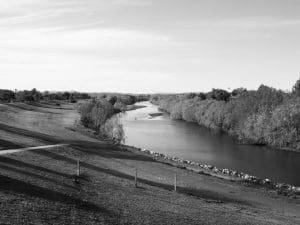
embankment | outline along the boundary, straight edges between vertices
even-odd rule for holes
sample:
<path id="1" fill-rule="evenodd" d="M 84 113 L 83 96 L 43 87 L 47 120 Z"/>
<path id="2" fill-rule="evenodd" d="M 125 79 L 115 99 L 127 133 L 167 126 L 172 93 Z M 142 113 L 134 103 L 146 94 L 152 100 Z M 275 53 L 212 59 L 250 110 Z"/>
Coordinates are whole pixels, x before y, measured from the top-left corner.
<path id="1" fill-rule="evenodd" d="M 76 123 L 80 118 L 75 105 L 70 104 L 62 105 L 69 109 L 56 109 L 33 106 L 27 108 L 8 105 L 0 105 L 1 115 L 0 120 L 1 124 L 0 129 L 1 139 L 24 147 L 65 143 L 69 145 L 57 147 L 53 149 L 39 149 L 0 156 L 0 223 L 9 224 L 148 224 L 254 224 L 288 224 L 298 224 L 300 220 L 300 206 L 298 197 L 277 195 L 276 191 L 250 185 L 243 182 L 234 182 L 172 166 L 166 161 L 161 161 L 143 152 L 126 150 L 98 139 L 90 132 Z M 80 160 L 81 172 L 79 179 L 73 180 L 77 170 L 77 160 Z M 174 174 L 177 175 L 178 192 L 173 192 Z M 134 176 L 136 170 L 138 175 L 138 187 L 134 187 Z"/>

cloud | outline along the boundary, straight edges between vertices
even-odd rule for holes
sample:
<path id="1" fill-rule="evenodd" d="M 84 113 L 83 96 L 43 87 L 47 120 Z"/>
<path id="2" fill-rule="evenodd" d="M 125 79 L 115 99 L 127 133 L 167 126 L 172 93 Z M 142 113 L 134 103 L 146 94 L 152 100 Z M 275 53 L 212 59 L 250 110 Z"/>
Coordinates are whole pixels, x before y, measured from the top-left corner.
<path id="1" fill-rule="evenodd" d="M 73 52 L 77 50 L 87 51 L 92 50 L 113 48 L 121 50 L 130 48 L 133 52 L 135 48 L 144 48 L 164 46 L 172 43 L 171 39 L 167 36 L 161 34 L 125 29 L 103 28 L 96 28 L 77 30 L 70 32 L 58 27 L 59 28 L 25 29 L 19 29 L 15 30 L 3 29 L 0 30 L 0 48 L 23 51 L 43 51 L 52 50 L 63 51 L 72 50 Z"/>
<path id="2" fill-rule="evenodd" d="M 215 26 L 232 27 L 248 29 L 251 28 L 251 29 L 270 28 L 278 28 L 294 26 L 299 26 L 300 24 L 300 19 L 289 19 L 287 18 L 283 19 L 271 17 L 251 17 L 247 18 L 225 19 L 221 21 L 209 22 L 210 25 Z"/>
<path id="3" fill-rule="evenodd" d="M 152 1 L 148 0 L 115 0 L 111 1 L 113 5 L 120 5 L 135 6 L 144 6 L 151 5 L 152 3 Z"/>

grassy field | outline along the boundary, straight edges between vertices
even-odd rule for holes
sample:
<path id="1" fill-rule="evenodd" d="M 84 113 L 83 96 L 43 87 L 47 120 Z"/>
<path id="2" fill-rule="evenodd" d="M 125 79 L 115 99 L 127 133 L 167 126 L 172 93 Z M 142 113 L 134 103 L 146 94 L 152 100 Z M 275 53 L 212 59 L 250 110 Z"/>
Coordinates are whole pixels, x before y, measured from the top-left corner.
<path id="1" fill-rule="evenodd" d="M 169 165 L 137 151 L 127 151 L 94 138 L 92 132 L 83 128 L 79 124 L 79 116 L 76 109 L 76 104 L 62 103 L 61 105 L 42 103 L 38 105 L 30 105 L 22 103 L 0 104 L 0 150 L 46 145 L 67 144 L 67 146 L 29 151 L 4 155 L 0 155 L 0 224 L 279 224 L 300 224 L 300 200 L 294 196 L 287 197 L 279 195 L 274 191 L 244 183 L 225 180 L 210 176 L 198 174 Z M 81 162 L 81 176 L 79 180 L 74 179 L 77 167 L 77 159 Z M 174 173 L 177 173 L 178 187 L 177 192 L 173 191 Z M 138 172 L 138 188 L 134 184 L 135 168 Z"/>

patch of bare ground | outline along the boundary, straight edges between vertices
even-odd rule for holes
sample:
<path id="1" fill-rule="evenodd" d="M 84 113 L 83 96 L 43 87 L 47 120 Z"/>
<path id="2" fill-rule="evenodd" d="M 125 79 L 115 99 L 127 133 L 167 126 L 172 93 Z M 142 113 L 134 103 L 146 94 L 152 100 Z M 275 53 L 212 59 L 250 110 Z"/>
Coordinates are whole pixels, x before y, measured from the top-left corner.
<path id="1" fill-rule="evenodd" d="M 23 152 L 0 156 L 0 224 L 296 224 L 300 223 L 300 213 L 299 200 L 278 195 L 270 190 L 250 186 L 237 182 L 232 182 L 214 177 L 198 174 L 172 166 L 158 161 L 154 158 L 134 151 L 125 151 L 118 147 L 95 139 L 83 133 L 75 126 L 79 116 L 76 111 L 74 105 L 68 104 L 59 109 L 50 107 L 34 110 L 42 106 L 31 106 L 30 110 L 16 108 L 9 105 L 0 105 L 1 114 L 0 119 L 0 134 L 5 134 L 5 138 L 0 137 L 2 149 L 22 146 L 34 146 L 48 144 L 68 143 L 69 146 Z M 75 179 L 78 159 L 80 161 L 81 175 L 79 179 Z M 177 173 L 177 192 L 173 192 L 174 174 Z M 138 173 L 138 188 L 134 184 L 134 176 L 136 168 Z M 2 113 L 9 114 L 2 117 Z M 74 109 L 62 109 L 74 107 Z"/>

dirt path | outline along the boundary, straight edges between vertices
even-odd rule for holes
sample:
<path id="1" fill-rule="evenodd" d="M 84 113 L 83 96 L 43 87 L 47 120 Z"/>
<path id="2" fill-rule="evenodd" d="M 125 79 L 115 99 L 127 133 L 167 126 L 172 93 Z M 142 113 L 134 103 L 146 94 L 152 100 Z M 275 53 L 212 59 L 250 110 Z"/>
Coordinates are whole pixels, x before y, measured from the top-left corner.
<path id="1" fill-rule="evenodd" d="M 2 150 L 0 151 L 0 155 L 4 155 L 9 154 L 21 152 L 33 150 L 39 150 L 52 148 L 59 147 L 67 146 L 69 144 L 57 144 L 55 145 L 49 145 L 43 146 L 31 147 L 16 149 Z"/>

